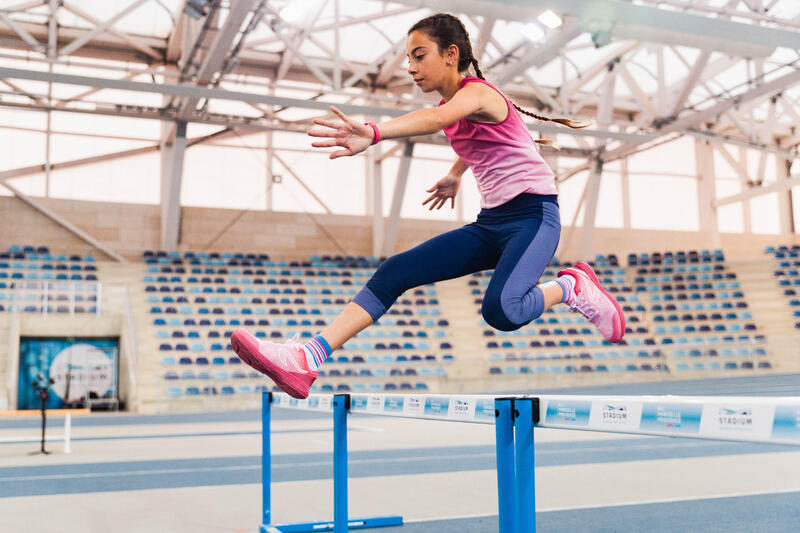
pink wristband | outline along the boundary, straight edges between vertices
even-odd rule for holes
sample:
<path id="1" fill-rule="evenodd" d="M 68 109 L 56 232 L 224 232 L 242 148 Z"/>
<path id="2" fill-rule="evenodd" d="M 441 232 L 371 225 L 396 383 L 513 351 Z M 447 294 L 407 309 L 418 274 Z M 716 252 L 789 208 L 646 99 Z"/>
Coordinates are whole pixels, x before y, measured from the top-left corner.
<path id="1" fill-rule="evenodd" d="M 372 143 L 373 145 L 378 143 L 381 140 L 380 133 L 377 126 L 374 122 L 367 122 L 364 124 L 368 125 L 373 129 L 374 133 L 374 139 Z"/>

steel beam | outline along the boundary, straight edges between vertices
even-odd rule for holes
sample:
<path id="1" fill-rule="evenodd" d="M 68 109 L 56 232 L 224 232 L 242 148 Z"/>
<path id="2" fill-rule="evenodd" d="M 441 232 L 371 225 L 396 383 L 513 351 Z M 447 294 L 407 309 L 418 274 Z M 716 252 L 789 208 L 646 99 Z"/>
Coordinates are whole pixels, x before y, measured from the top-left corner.
<path id="1" fill-rule="evenodd" d="M 555 59 L 567 44 L 582 33 L 578 22 L 568 22 L 558 31 L 553 33 L 547 41 L 540 46 L 536 46 L 530 45 L 527 52 L 517 61 L 507 66 L 494 76 L 498 84 L 502 85 L 510 81 L 531 67 L 540 67 Z"/>
<path id="2" fill-rule="evenodd" d="M 187 123 L 180 121 L 175 124 L 174 139 L 171 144 L 166 144 L 162 147 L 161 186 L 161 246 L 163 250 L 170 251 L 177 250 L 180 237 L 181 211 L 180 203 L 184 155 L 187 143 L 186 138 Z M 165 128 L 169 126 L 165 124 Z"/>
<path id="3" fill-rule="evenodd" d="M 706 141 L 695 139 L 695 159 L 697 178 L 697 191 L 699 215 L 699 228 L 701 232 L 705 231 L 711 233 L 713 248 L 721 248 L 721 243 L 718 226 L 717 209 L 713 203 L 716 197 L 716 178 L 713 147 Z"/>
<path id="4" fill-rule="evenodd" d="M 109 19 L 98 25 L 87 33 L 76 39 L 64 47 L 59 51 L 60 55 L 68 56 L 87 43 L 96 36 L 101 34 L 108 30 L 121 19 L 148 1 L 149 0 L 137 0 L 121 11 Z"/>
<path id="5" fill-rule="evenodd" d="M 232 2 L 223 26 L 216 34 L 209 48 L 197 73 L 196 86 L 209 85 L 213 80 L 215 75 L 219 73 L 230 51 L 236 36 L 239 32 L 244 21 L 255 5 L 256 0 L 239 0 Z M 194 98 L 188 98 L 180 107 L 178 114 L 181 120 L 188 120 L 200 99 Z"/>
<path id="6" fill-rule="evenodd" d="M 787 188 L 778 192 L 778 198 L 780 233 L 785 236 L 794 234 L 796 230 L 793 208 L 793 192 L 791 188 Z M 791 161 L 780 157 L 776 157 L 776 183 L 779 184 L 790 179 Z"/>
<path id="7" fill-rule="evenodd" d="M 466 14 L 490 16 L 508 20 L 534 20 L 544 9 L 550 9 L 558 13 L 578 17 L 585 31 L 604 27 L 635 30 L 649 34 L 654 41 L 666 32 L 686 35 L 687 46 L 693 46 L 692 41 L 699 38 L 722 52 L 727 52 L 742 44 L 768 49 L 777 46 L 793 49 L 800 49 L 800 32 L 736 22 L 678 11 L 634 4 L 620 0 L 539 0 L 532 2 L 525 0 L 396 0 L 395 3 Z"/>
<path id="8" fill-rule="evenodd" d="M 45 46 L 36 40 L 31 34 L 27 32 L 25 28 L 9 17 L 7 13 L 3 10 L 0 10 L 0 21 L 12 30 L 33 49 L 39 52 L 45 52 Z"/>
<path id="9" fill-rule="evenodd" d="M 397 178 L 395 184 L 391 208 L 386 236 L 383 247 L 383 255 L 388 257 L 394 253 L 401 216 L 400 217 L 403 202 L 405 195 L 407 183 L 414 147 L 414 143 L 406 142 L 404 148 L 403 154 L 398 169 Z"/>

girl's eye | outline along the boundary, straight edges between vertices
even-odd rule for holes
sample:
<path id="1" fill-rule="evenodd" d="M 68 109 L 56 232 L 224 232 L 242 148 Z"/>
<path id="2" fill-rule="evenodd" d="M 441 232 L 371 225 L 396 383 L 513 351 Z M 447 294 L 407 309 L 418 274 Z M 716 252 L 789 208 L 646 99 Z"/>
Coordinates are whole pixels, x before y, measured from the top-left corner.
<path id="1" fill-rule="evenodd" d="M 416 56 L 416 58 L 419 62 L 420 59 L 421 61 L 424 56 L 425 55 L 418 55 L 420 56 Z"/>

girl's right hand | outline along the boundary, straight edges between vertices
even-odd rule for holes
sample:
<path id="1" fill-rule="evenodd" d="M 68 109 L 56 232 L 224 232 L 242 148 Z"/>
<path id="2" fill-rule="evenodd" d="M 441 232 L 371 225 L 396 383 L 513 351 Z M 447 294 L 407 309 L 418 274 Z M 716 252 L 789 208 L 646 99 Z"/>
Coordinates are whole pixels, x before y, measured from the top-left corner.
<path id="1" fill-rule="evenodd" d="M 451 174 L 450 173 L 425 192 L 433 193 L 421 204 L 423 205 L 432 202 L 428 210 L 439 209 L 450 199 L 451 203 L 451 208 L 454 208 L 454 200 L 460 185 L 460 176 Z"/>
<path id="2" fill-rule="evenodd" d="M 330 154 L 329 158 L 333 159 L 344 156 L 353 156 L 367 149 L 373 142 L 375 133 L 372 127 L 359 122 L 346 115 L 335 107 L 331 105 L 330 109 L 342 120 L 338 122 L 314 118 L 314 123 L 329 128 L 328 130 L 319 130 L 313 129 L 307 132 L 309 136 L 329 138 L 329 140 L 313 142 L 312 147 L 331 147 L 338 146 L 344 148 Z"/>

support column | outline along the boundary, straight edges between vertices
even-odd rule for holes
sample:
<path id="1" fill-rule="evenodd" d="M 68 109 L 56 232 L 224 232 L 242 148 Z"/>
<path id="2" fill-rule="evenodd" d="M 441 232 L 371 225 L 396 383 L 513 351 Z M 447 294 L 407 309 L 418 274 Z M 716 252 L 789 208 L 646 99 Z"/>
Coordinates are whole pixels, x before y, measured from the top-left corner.
<path id="1" fill-rule="evenodd" d="M 396 243 L 403 200 L 405 195 L 411 160 L 414 148 L 414 143 L 410 142 L 406 142 L 404 146 L 404 152 L 399 165 L 398 172 L 393 195 L 388 227 L 385 240 L 383 246 L 383 255 L 388 257 L 393 253 Z"/>
<path id="2" fill-rule="evenodd" d="M 629 172 L 628 165 L 628 156 L 620 160 L 621 176 L 621 187 L 623 211 L 623 229 L 631 229 L 630 196 Z"/>
<path id="3" fill-rule="evenodd" d="M 167 251 L 175 251 L 179 242 L 180 222 L 180 199 L 184 154 L 186 146 L 186 132 L 187 122 L 179 121 L 174 124 L 168 123 L 164 125 L 167 129 L 174 126 L 175 130 L 174 138 L 170 144 L 168 136 L 163 143 L 161 154 L 161 248 Z"/>
<path id="4" fill-rule="evenodd" d="M 585 186 L 585 200 L 584 215 L 582 233 L 582 241 L 579 253 L 578 259 L 586 261 L 592 260 L 593 246 L 593 238 L 600 184 L 602 176 L 603 162 L 599 158 L 594 161 Z"/>
<path id="5" fill-rule="evenodd" d="M 752 233 L 751 214 L 751 204 L 749 199 L 742 200 L 742 212 L 744 224 L 744 233 Z M 748 159 L 748 153 L 746 149 L 741 146 L 739 150 L 740 158 L 740 167 L 744 169 L 745 172 L 749 172 Z M 745 176 L 740 176 L 741 180 L 741 191 L 744 192 L 750 188 L 750 184 L 746 180 Z"/>
<path id="6" fill-rule="evenodd" d="M 717 208 L 714 203 L 716 199 L 716 178 L 713 148 L 708 141 L 697 139 L 695 145 L 696 172 L 698 177 L 697 189 L 699 216 L 699 228 L 701 232 L 708 232 L 711 237 L 713 248 L 717 249 L 721 248 L 721 241 L 718 226 Z"/>
<path id="7" fill-rule="evenodd" d="M 790 188 L 777 193 L 778 198 L 780 231 L 781 235 L 791 235 L 796 233 L 793 208 L 793 196 L 792 189 Z M 790 173 L 791 161 L 776 154 L 776 181 L 779 183 L 790 178 Z"/>
<path id="8" fill-rule="evenodd" d="M 267 150 L 266 167 L 266 211 L 273 211 L 273 195 L 274 173 L 274 166 L 273 162 L 274 148 L 273 144 L 274 140 L 274 131 L 269 129 L 266 133 L 266 146 Z"/>
<path id="9" fill-rule="evenodd" d="M 372 255 L 376 257 L 380 256 L 383 246 L 383 241 L 385 233 L 384 226 L 384 220 L 382 206 L 383 202 L 382 185 L 382 170 L 381 149 L 380 145 L 376 145 L 367 150 L 367 164 L 368 168 L 367 179 L 371 186 L 368 190 L 368 194 L 367 199 L 369 207 L 369 211 L 372 215 L 373 220 L 372 227 Z"/>

